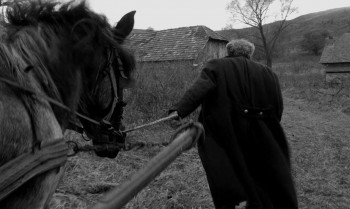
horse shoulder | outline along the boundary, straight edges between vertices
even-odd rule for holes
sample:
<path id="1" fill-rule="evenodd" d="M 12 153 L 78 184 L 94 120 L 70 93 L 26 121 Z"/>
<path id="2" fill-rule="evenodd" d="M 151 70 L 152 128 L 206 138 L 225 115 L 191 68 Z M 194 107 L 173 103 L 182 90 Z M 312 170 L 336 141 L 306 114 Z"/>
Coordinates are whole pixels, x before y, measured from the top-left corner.
<path id="1" fill-rule="evenodd" d="M 27 112 L 22 100 L 15 96 L 14 92 L 3 84 L 0 87 L 0 134 L 1 132 L 0 139 L 0 166 L 6 162 L 19 155 L 24 152 L 29 151 L 31 145 L 33 140 L 29 114 Z"/>

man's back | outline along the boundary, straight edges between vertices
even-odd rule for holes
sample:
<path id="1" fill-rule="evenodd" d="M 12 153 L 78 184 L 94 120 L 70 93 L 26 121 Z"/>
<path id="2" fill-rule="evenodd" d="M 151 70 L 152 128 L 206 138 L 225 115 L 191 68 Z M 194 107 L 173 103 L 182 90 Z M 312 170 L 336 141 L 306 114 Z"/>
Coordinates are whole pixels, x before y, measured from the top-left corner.
<path id="1" fill-rule="evenodd" d="M 227 58 L 213 60 L 208 63 L 207 68 L 209 68 L 208 72 L 212 74 L 213 81 L 216 85 L 216 91 L 209 96 L 204 103 L 204 115 L 210 115 L 210 112 L 220 112 L 225 111 L 225 115 L 230 114 L 228 111 L 237 106 L 256 108 L 269 110 L 268 114 L 271 114 L 280 121 L 281 119 L 283 108 L 283 104 L 281 92 L 277 76 L 267 67 L 241 56 L 242 57 L 225 57 Z"/>
<path id="2" fill-rule="evenodd" d="M 290 175 L 290 166 L 288 145 L 280 123 L 283 109 L 282 97 L 277 76 L 268 68 L 241 56 L 239 57 L 229 57 L 210 61 L 203 71 L 208 76 L 201 76 L 211 78 L 215 86 L 215 90 L 211 91 L 202 104 L 202 110 L 200 118 L 206 130 L 208 136 L 215 136 L 215 140 L 225 151 L 233 167 L 240 182 L 244 188 L 251 205 L 263 205 L 267 208 L 273 207 L 271 205 L 287 208 L 296 208 L 296 200 L 294 188 Z M 261 196 L 266 192 L 271 196 L 271 199 L 267 199 Z M 265 182 L 269 182 L 270 186 L 264 187 Z M 260 193 L 262 187 L 264 193 Z M 285 206 L 286 202 L 290 206 Z M 249 180 L 251 177 L 254 181 Z"/>

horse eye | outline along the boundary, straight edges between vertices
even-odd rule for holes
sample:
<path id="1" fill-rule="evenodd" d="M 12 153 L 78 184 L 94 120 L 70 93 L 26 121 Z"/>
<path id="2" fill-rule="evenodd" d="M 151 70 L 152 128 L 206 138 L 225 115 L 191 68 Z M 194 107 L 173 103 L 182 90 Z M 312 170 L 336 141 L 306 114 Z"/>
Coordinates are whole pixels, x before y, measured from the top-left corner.
<path id="1" fill-rule="evenodd" d="M 31 66 L 27 66 L 24 70 L 25 73 L 29 73 L 30 71 L 34 69 L 34 67 L 30 65 Z"/>

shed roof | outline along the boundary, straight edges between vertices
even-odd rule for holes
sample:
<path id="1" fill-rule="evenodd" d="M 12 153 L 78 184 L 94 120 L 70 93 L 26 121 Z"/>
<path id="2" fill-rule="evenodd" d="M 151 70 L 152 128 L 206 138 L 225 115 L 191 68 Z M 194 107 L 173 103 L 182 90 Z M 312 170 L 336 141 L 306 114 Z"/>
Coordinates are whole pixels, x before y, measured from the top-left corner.
<path id="1" fill-rule="evenodd" d="M 130 37 L 130 41 L 133 46 L 136 50 L 136 59 L 139 61 L 161 61 L 184 60 L 190 60 L 195 59 L 206 44 L 210 40 L 222 42 L 227 42 L 226 38 L 215 32 L 205 26 L 193 26 L 189 27 L 183 27 L 179 28 L 156 31 L 147 30 L 145 31 L 136 30 L 138 31 L 133 31 Z"/>
<path id="2" fill-rule="evenodd" d="M 350 33 L 344 33 L 343 35 L 336 40 L 326 45 L 321 56 L 320 63 L 324 64 L 337 63 L 350 63 Z"/>

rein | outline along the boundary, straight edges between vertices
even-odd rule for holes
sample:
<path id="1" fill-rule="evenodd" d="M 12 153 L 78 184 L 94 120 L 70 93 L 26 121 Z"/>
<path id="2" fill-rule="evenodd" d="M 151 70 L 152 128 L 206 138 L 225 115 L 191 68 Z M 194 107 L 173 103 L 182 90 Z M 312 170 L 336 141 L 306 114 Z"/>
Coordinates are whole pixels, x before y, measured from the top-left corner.
<path id="1" fill-rule="evenodd" d="M 97 121 L 84 115 L 70 109 L 70 108 L 54 99 L 43 94 L 40 94 L 32 90 L 28 89 L 25 88 L 13 81 L 3 78 L 0 77 L 0 81 L 9 85 L 15 87 L 20 90 L 32 96 L 36 96 L 45 100 L 46 100 L 52 104 L 61 108 L 69 112 L 74 114 L 79 117 L 92 123 L 98 125 L 100 125 L 100 122 Z"/>

